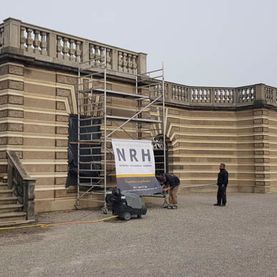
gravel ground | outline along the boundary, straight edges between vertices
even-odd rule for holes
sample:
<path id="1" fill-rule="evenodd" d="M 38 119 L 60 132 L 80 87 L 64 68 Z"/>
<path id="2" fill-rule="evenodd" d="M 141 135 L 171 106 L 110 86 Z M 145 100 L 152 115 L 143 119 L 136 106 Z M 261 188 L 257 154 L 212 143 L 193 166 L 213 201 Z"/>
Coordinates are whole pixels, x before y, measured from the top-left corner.
<path id="1" fill-rule="evenodd" d="M 227 207 L 213 207 L 215 196 L 211 194 L 190 194 L 179 197 L 179 208 L 175 210 L 161 209 L 158 204 L 151 204 L 147 215 L 142 219 L 136 219 L 126 222 L 115 219 L 105 222 L 90 224 L 80 224 L 62 225 L 46 228 L 34 228 L 0 232 L 0 276 L 52 276 L 174 276 L 199 276 L 204 277 L 213 276 L 250 276 L 277 277 L 277 194 L 229 194 L 229 201 Z M 102 218 L 103 214 L 93 211 L 50 212 L 39 216 L 39 222 L 55 222 L 79 220 L 87 221 Z M 162 200 L 156 200 L 161 204 Z"/>

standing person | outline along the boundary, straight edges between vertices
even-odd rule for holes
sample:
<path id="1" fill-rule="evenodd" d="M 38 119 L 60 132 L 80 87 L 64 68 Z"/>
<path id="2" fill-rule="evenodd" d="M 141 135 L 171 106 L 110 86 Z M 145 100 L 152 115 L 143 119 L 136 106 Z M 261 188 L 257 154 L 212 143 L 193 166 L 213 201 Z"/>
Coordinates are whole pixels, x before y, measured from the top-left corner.
<path id="1" fill-rule="evenodd" d="M 225 164 L 223 163 L 221 163 L 219 167 L 220 172 L 218 173 L 217 184 L 218 188 L 217 195 L 217 203 L 213 205 L 218 206 L 225 206 L 227 202 L 226 195 L 226 191 L 228 183 L 228 173 L 226 169 L 225 168 Z"/>
<path id="2" fill-rule="evenodd" d="M 164 207 L 167 208 L 175 209 L 178 207 L 177 204 L 177 193 L 180 183 L 180 181 L 178 177 L 174 175 L 166 174 L 162 175 L 164 176 L 160 176 L 156 178 L 163 184 L 163 190 L 164 192 L 168 192 L 169 195 L 168 200 L 166 199 Z M 168 205 L 167 203 L 168 201 Z"/>

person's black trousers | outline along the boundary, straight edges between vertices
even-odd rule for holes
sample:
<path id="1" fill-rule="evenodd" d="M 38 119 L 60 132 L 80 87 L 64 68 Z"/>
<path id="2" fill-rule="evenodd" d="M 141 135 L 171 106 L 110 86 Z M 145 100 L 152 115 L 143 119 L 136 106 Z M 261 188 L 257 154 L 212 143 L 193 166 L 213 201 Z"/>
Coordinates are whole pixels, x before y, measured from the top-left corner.
<path id="1" fill-rule="evenodd" d="M 220 205 L 226 205 L 227 201 L 226 194 L 226 186 L 222 185 L 220 185 L 218 186 L 217 197 L 217 204 Z"/>

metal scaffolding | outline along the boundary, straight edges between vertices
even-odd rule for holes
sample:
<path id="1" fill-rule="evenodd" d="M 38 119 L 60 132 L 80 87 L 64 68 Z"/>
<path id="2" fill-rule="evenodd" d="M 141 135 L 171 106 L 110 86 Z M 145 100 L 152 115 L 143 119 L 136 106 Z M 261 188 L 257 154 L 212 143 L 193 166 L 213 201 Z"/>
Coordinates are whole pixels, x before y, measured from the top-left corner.
<path id="1" fill-rule="evenodd" d="M 76 208 L 80 208 L 80 200 L 86 195 L 90 193 L 103 195 L 103 212 L 107 211 L 105 200 L 107 189 L 115 186 L 115 168 L 111 143 L 112 138 L 150 139 L 154 142 L 154 135 L 162 135 L 163 139 L 163 172 L 167 172 L 166 163 L 166 131 L 165 95 L 164 76 L 164 68 L 155 70 L 142 74 L 130 75 L 126 74 L 125 84 L 121 81 L 117 81 L 116 75 L 104 68 L 86 68 L 80 65 L 78 75 L 78 124 L 77 193 Z M 126 105 L 118 105 L 111 103 L 114 101 L 118 103 L 119 99 L 122 103 L 126 102 Z"/>

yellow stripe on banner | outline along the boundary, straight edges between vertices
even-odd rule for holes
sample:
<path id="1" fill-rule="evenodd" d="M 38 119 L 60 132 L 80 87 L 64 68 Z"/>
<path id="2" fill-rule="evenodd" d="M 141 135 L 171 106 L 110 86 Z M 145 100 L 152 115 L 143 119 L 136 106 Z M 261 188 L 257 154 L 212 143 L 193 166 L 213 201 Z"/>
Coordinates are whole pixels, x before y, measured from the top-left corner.
<path id="1" fill-rule="evenodd" d="M 134 178 L 139 177 L 155 177 L 155 174 L 119 174 L 121 175 L 116 175 L 117 178 L 121 178 L 136 177 Z"/>

